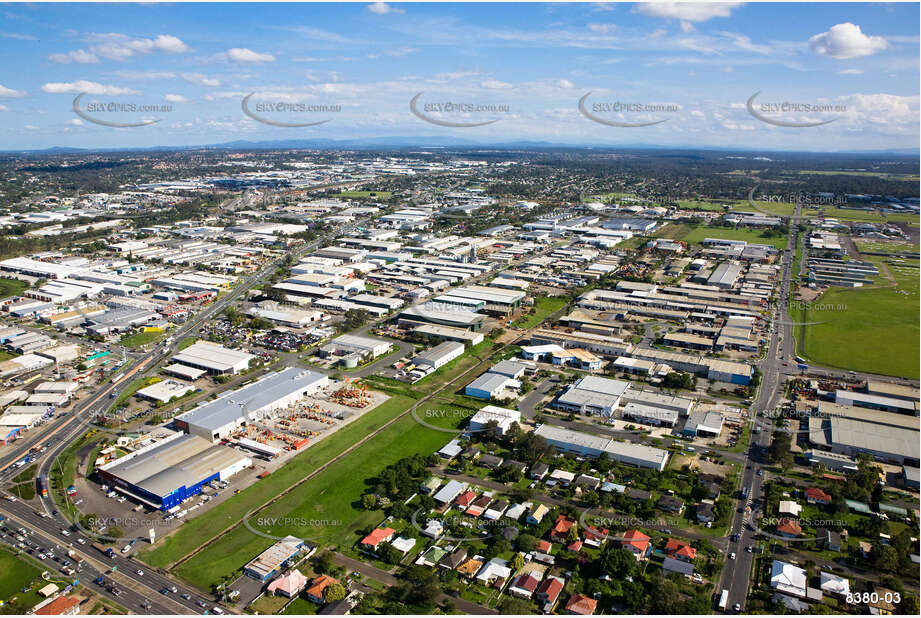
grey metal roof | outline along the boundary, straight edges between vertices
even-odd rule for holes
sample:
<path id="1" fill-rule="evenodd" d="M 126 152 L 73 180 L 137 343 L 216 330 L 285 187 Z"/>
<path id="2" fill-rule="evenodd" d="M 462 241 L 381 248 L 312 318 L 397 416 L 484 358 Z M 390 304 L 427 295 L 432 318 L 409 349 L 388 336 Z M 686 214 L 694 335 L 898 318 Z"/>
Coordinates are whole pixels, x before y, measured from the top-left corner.
<path id="1" fill-rule="evenodd" d="M 275 402 L 298 391 L 304 391 L 321 381 L 326 380 L 327 376 L 318 372 L 293 367 L 289 367 L 279 372 L 268 375 L 240 389 L 224 394 L 220 398 L 204 404 L 176 418 L 189 424 L 213 431 L 239 419 L 247 412 L 254 412 L 270 406 Z"/>

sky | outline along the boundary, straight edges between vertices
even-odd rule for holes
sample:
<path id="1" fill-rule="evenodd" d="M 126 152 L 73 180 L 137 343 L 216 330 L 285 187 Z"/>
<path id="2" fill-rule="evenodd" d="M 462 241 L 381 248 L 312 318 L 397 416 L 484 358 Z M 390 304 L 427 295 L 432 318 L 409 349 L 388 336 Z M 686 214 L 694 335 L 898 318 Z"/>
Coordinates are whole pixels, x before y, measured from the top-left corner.
<path id="1" fill-rule="evenodd" d="M 482 144 L 522 141 L 575 145 L 634 145 L 823 151 L 919 149 L 919 3 L 459 3 L 323 3 L 319 4 L 181 3 L 155 4 L 0 4 L 0 150 L 59 147 L 112 148 L 207 145 L 240 140 L 349 140 L 392 137 L 447 138 Z"/>

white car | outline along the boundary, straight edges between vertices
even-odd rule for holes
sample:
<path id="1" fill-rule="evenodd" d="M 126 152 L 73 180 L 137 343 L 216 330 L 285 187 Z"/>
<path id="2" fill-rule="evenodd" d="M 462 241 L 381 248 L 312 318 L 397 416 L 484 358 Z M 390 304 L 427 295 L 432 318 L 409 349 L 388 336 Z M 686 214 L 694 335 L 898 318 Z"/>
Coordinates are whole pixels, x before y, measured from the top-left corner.
<path id="1" fill-rule="evenodd" d="M 729 554 L 729 559 L 731 560 L 735 560 L 736 556 L 735 552 L 733 552 Z"/>
<path id="2" fill-rule="evenodd" d="M 70 534 L 70 532 L 65 529 L 61 529 L 61 534 L 65 536 L 69 536 Z"/>
<path id="3" fill-rule="evenodd" d="M 140 569 L 138 569 L 137 568 L 136 573 L 138 576 L 142 576 L 144 575 L 144 571 Z"/>
<path id="4" fill-rule="evenodd" d="M 77 542 L 82 545 L 86 544 L 86 540 L 81 537 L 82 538 L 77 538 Z"/>

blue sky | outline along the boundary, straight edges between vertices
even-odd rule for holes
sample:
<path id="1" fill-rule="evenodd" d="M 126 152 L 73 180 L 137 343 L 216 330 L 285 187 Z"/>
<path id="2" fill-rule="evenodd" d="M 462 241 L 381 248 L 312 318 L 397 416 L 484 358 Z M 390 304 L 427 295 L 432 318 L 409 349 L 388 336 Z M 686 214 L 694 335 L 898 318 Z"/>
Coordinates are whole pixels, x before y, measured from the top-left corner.
<path id="1" fill-rule="evenodd" d="M 486 143 L 509 140 L 535 140 L 572 144 L 636 144 L 834 151 L 919 148 L 919 9 L 918 3 L 662 3 L 650 4 L 486 4 L 370 3 L 320 4 L 4 4 L 0 14 L 0 149 L 66 146 L 86 148 L 208 144 L 235 140 L 344 139 L 396 136 L 449 136 Z M 88 117 L 116 123 L 155 123 L 130 129 L 102 126 L 73 112 L 74 98 L 84 92 L 78 106 Z M 745 103 L 758 91 L 751 108 L 767 121 L 754 117 Z M 445 102 L 459 104 L 460 112 L 436 107 Z M 418 115 L 411 113 L 410 102 L 418 93 Z M 252 92 L 247 109 L 245 114 L 240 102 Z M 302 107 L 277 110 L 278 102 Z M 121 104 L 146 107 L 121 110 Z"/>

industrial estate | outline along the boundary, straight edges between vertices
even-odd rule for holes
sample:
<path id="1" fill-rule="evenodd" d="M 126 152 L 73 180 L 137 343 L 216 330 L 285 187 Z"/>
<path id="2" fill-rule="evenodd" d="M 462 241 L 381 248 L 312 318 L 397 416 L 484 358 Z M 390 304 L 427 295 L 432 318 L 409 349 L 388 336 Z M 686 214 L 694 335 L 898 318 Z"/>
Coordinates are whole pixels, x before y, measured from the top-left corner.
<path id="1" fill-rule="evenodd" d="M 606 148 L 428 148 L 421 138 L 417 148 L 253 147 L 0 154 L 0 614 L 103 614 L 903 614 L 918 615 L 919 574 L 919 170 L 917 155 L 840 155 Z"/>

